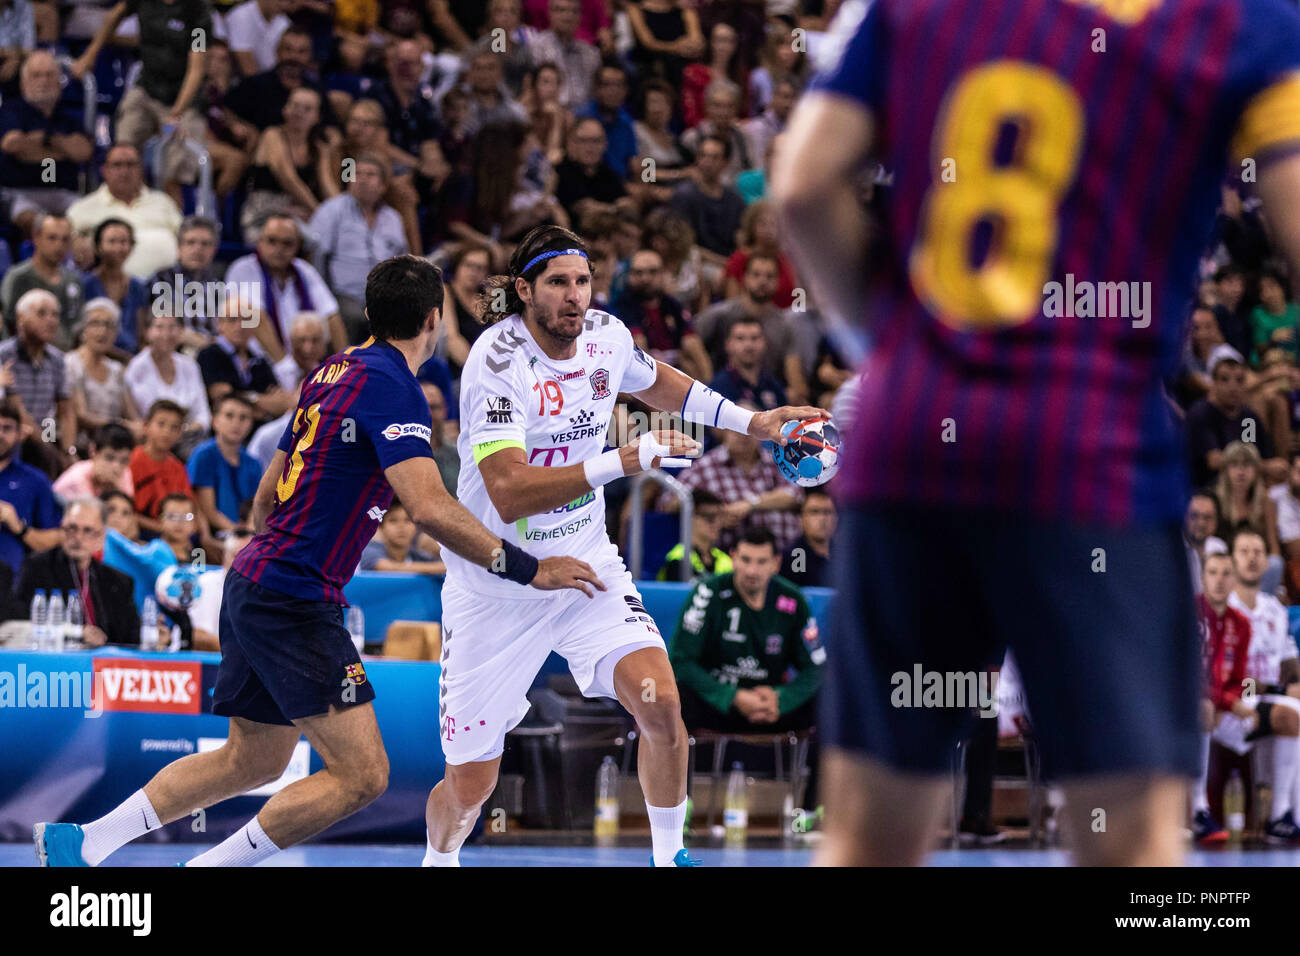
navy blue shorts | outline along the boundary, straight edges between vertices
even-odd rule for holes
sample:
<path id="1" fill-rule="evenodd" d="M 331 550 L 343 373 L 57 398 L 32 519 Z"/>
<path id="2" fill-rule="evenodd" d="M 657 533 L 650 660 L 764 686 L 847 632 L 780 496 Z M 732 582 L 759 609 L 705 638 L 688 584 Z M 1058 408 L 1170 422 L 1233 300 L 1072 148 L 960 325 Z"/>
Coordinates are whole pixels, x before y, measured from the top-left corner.
<path id="1" fill-rule="evenodd" d="M 1179 528 L 1122 529 L 1090 528 L 963 509 L 883 505 L 851 508 L 841 514 L 833 560 L 837 590 L 818 728 L 832 746 L 860 752 L 904 772 L 947 773 L 955 742 L 975 717 L 970 707 L 960 707 L 954 675 L 999 666 L 1007 647 L 1013 651 L 1022 677 L 1028 710 L 1040 741 L 1044 775 L 1056 779 L 1125 772 L 1149 772 L 1196 776 L 1198 759 L 1197 705 L 1203 679 L 1190 576 Z M 952 690 L 931 707 L 911 689 L 916 677 L 937 671 Z"/>
<path id="2" fill-rule="evenodd" d="M 346 707 L 371 701 L 376 696 L 343 620 L 343 608 L 336 604 L 291 597 L 258 584 L 233 570 L 227 570 L 220 612 L 219 633 L 222 656 L 214 689 L 213 713 L 267 724 L 288 725 L 295 719 L 324 714 L 332 707 Z"/>

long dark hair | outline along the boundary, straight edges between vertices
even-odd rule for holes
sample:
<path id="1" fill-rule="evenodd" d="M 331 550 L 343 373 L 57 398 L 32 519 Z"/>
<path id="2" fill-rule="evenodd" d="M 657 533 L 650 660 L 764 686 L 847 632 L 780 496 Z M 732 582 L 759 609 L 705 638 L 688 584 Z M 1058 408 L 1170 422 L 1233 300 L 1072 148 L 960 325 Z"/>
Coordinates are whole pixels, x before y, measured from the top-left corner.
<path id="1" fill-rule="evenodd" d="M 504 222 L 508 217 L 510 201 L 517 190 L 520 161 L 520 151 L 527 137 L 528 127 L 521 121 L 512 118 L 486 123 L 477 135 L 475 171 L 476 196 L 474 201 L 476 225 L 482 226 Z"/>
<path id="2" fill-rule="evenodd" d="M 555 225 L 541 225 L 531 229 L 515 247 L 508 266 L 508 274 L 491 276 L 486 281 L 478 302 L 477 315 L 478 321 L 484 324 L 491 324 L 511 314 L 524 314 L 524 305 L 515 288 L 515 280 L 522 277 L 532 285 L 548 267 L 549 259 L 536 263 L 526 271 L 522 268 L 537 256 L 547 252 L 576 248 L 589 255 L 587 243 L 571 230 Z M 594 268 L 588 260 L 588 266 L 594 276 Z M 501 304 L 494 309 L 494 303 Z"/>

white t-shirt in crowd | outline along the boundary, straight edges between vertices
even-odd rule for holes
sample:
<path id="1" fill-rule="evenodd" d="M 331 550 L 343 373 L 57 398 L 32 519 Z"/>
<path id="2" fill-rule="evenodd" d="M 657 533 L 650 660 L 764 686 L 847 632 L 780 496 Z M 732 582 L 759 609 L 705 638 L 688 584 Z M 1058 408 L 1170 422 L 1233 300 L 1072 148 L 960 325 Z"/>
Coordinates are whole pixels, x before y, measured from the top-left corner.
<path id="1" fill-rule="evenodd" d="M 225 17 L 225 33 L 230 49 L 234 52 L 252 52 L 260 71 L 270 70 L 276 65 L 276 50 L 281 36 L 292 23 L 284 13 L 278 13 L 270 20 L 265 19 L 255 0 L 249 0 L 230 10 Z"/>
<path id="2" fill-rule="evenodd" d="M 211 428 L 211 417 L 206 391 L 199 368 L 195 360 L 179 352 L 174 354 L 175 381 L 168 385 L 162 378 L 150 352 L 147 348 L 131 360 L 125 371 L 126 383 L 141 415 L 146 416 L 152 403 L 159 399 L 169 399 L 187 410 L 187 420 L 199 423 L 205 430 Z"/>

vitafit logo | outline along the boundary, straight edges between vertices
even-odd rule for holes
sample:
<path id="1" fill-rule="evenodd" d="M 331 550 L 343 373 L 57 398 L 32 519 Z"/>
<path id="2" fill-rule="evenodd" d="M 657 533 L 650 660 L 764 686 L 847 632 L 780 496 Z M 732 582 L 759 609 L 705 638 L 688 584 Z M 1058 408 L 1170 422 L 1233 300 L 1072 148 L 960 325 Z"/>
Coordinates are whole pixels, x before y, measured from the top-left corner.
<path id="1" fill-rule="evenodd" d="M 104 658 L 96 658 L 94 662 L 95 686 L 102 699 L 96 701 L 96 706 L 108 711 L 187 714 L 200 714 L 201 663 L 194 661 L 156 661 Z"/>

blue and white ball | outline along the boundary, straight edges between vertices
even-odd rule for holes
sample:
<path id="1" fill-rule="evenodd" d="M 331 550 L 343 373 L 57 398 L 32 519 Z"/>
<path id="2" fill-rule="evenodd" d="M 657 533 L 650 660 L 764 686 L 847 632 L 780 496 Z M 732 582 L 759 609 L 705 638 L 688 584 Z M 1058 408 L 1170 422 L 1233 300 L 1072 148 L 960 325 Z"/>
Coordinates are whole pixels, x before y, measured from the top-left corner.
<path id="1" fill-rule="evenodd" d="M 779 470 L 786 479 L 801 487 L 812 487 L 824 484 L 834 476 L 839 469 L 841 437 L 837 427 L 829 420 L 818 418 L 802 421 L 791 421 L 782 426 L 781 433 L 788 443 L 784 446 L 773 445 L 773 458 Z"/>
<path id="2" fill-rule="evenodd" d="M 159 573 L 154 585 L 155 597 L 160 606 L 173 611 L 187 610 L 202 593 L 199 578 L 200 572 L 190 564 L 169 566 Z"/>

